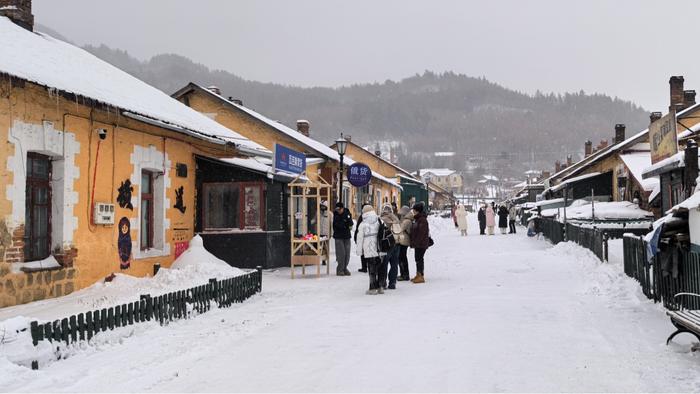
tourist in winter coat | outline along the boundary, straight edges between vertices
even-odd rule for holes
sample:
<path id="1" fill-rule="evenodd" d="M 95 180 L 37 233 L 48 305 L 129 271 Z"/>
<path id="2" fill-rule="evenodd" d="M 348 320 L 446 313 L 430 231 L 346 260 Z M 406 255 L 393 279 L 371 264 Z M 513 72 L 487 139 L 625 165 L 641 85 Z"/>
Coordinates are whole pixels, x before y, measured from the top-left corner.
<path id="1" fill-rule="evenodd" d="M 466 236 L 467 234 L 467 225 L 468 227 L 467 218 L 467 212 L 463 205 L 459 205 L 456 211 L 456 215 L 458 224 L 458 228 L 462 236 Z"/>
<path id="2" fill-rule="evenodd" d="M 509 210 L 508 219 L 509 217 L 509 234 L 516 234 L 516 228 L 515 226 L 517 214 L 517 210 L 515 206 L 516 205 L 511 204 Z"/>
<path id="3" fill-rule="evenodd" d="M 495 212 L 493 204 L 488 206 L 488 203 L 485 211 L 486 223 L 487 231 L 488 235 L 494 235 L 495 219 Z"/>
<path id="4" fill-rule="evenodd" d="M 344 206 L 343 202 L 337 202 L 333 217 L 333 235 L 335 243 L 337 266 L 336 274 L 339 276 L 351 276 L 350 272 L 348 268 L 351 250 L 351 230 L 353 226 L 353 222 L 351 214 Z"/>
<path id="5" fill-rule="evenodd" d="M 506 233 L 508 226 L 508 211 L 505 205 L 500 205 L 498 208 L 498 212 L 499 222 L 498 224 L 501 234 L 506 234 Z"/>
<path id="6" fill-rule="evenodd" d="M 369 295 L 374 295 L 383 293 L 379 280 L 379 267 L 381 263 L 381 259 L 378 248 L 377 240 L 377 236 L 379 228 L 379 218 L 371 205 L 365 205 L 362 210 L 362 222 L 358 226 L 357 246 L 356 253 L 361 256 L 364 256 L 367 261 L 367 265 L 369 276 L 369 290 L 365 293 Z"/>
<path id="7" fill-rule="evenodd" d="M 363 218 L 361 214 L 357 221 L 354 233 L 354 240 L 356 245 L 356 249 L 358 248 L 361 250 L 358 245 L 357 240 L 359 226 L 362 222 Z M 360 256 L 361 262 L 361 268 L 357 270 L 359 271 L 357 272 L 367 273 L 367 262 L 363 254 Z M 367 205 L 368 204 L 364 204 L 363 207 Z"/>
<path id="8" fill-rule="evenodd" d="M 456 213 L 457 208 L 456 206 L 452 206 L 451 209 L 451 216 L 453 220 L 455 228 L 458 228 L 458 219 Z"/>
<path id="9" fill-rule="evenodd" d="M 411 228 L 410 239 L 411 237 L 411 246 L 414 250 L 416 265 L 416 276 L 411 281 L 416 284 L 425 282 L 424 275 L 424 256 L 426 251 L 429 246 L 429 225 L 427 220 L 427 216 L 425 212 L 425 207 L 423 203 L 419 202 L 413 206 L 414 216 L 414 221 Z"/>
<path id="10" fill-rule="evenodd" d="M 408 247 L 410 246 L 410 232 L 414 217 L 411 209 L 407 206 L 403 206 L 399 211 L 401 228 L 401 233 L 396 241 L 399 245 L 399 275 L 397 279 L 399 281 L 406 281 L 410 280 L 410 275 L 407 254 Z"/>
<path id="11" fill-rule="evenodd" d="M 486 219 L 485 206 L 481 205 L 477 214 L 479 223 L 480 231 L 480 235 L 485 235 L 486 223 Z"/>
<path id="12" fill-rule="evenodd" d="M 386 254 L 382 259 L 382 263 L 380 266 L 379 276 L 380 286 L 390 289 L 395 290 L 398 272 L 399 245 L 395 244 Z M 393 212 L 391 205 L 385 204 L 382 208 L 382 212 L 380 218 L 386 228 L 391 231 L 395 241 L 401 232 L 402 231 L 393 231 L 394 225 L 396 225 L 397 229 L 400 228 L 400 222 L 397 216 Z M 388 276 L 388 287 L 386 283 Z"/>

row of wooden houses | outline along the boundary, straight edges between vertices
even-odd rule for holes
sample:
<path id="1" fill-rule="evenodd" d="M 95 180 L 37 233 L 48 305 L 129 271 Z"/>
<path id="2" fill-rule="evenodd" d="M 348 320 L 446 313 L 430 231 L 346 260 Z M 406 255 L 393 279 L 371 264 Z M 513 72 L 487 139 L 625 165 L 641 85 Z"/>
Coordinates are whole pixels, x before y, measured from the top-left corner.
<path id="1" fill-rule="evenodd" d="M 194 234 L 201 234 L 211 252 L 237 267 L 276 267 L 290 264 L 290 220 L 299 213 L 290 211 L 288 184 L 293 180 L 322 181 L 333 186 L 331 206 L 340 198 L 356 215 L 364 202 L 379 207 L 384 203 L 408 204 L 423 199 L 428 187 L 413 175 L 350 142 L 344 157 L 345 166 L 362 161 L 372 169 L 373 177 L 365 188 L 356 188 L 345 182 L 339 187 L 340 156 L 337 150 L 310 137 L 310 122 L 301 120 L 294 130 L 243 105 L 241 101 L 224 97 L 218 89 L 190 83 L 172 97 L 72 45 L 33 30 L 31 0 L 1 0 L 0 5 L 0 179 L 0 307 L 60 296 L 90 285 L 120 270 L 139 277 L 153 274 L 155 267 L 168 267 L 187 247 Z M 305 155 L 307 166 L 303 174 L 294 174 L 274 168 L 273 153 L 278 145 Z"/>

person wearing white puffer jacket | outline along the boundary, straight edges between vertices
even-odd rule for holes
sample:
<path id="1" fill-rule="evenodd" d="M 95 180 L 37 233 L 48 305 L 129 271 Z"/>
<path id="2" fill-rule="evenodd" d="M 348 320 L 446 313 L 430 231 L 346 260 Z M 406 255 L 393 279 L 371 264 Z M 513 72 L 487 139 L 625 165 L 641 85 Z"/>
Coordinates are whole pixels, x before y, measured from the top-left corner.
<path id="1" fill-rule="evenodd" d="M 379 283 L 379 267 L 381 263 L 381 255 L 379 251 L 377 236 L 379 229 L 379 220 L 378 216 L 371 205 L 365 205 L 362 210 L 362 221 L 358 228 L 356 253 L 366 259 L 369 276 L 369 290 L 365 293 L 369 295 L 383 294 L 384 292 Z"/>

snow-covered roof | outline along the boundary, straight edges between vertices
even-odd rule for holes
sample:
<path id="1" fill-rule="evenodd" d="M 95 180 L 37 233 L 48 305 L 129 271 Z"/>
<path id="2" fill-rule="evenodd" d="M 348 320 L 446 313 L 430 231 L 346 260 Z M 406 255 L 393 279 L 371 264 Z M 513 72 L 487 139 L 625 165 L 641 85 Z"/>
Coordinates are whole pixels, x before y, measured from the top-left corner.
<path id="1" fill-rule="evenodd" d="M 279 122 L 272 120 L 261 114 L 251 109 L 228 100 L 222 96 L 215 93 L 194 83 L 190 84 L 197 87 L 202 91 L 211 95 L 218 99 L 223 100 L 240 110 L 257 119 L 265 123 L 295 140 L 301 144 L 318 153 L 334 161 L 339 162 L 340 158 L 338 152 L 318 141 L 306 136 L 298 131 L 294 130 Z M 401 190 L 403 189 L 398 183 L 391 179 L 385 177 L 373 171 L 372 176 Z M 344 159 L 344 163 L 349 166 L 356 162 L 347 156 Z"/>
<path id="2" fill-rule="evenodd" d="M 571 178 L 566 180 L 562 182 L 558 185 L 554 187 L 551 188 L 552 191 L 558 191 L 564 188 L 566 185 L 597 176 L 602 174 L 599 172 L 594 172 L 586 174 L 580 176 Z"/>
<path id="3" fill-rule="evenodd" d="M 446 168 L 431 168 L 427 169 L 421 169 L 420 172 L 421 176 L 424 176 L 429 173 L 434 175 L 437 176 L 448 176 L 454 174 L 456 171 Z"/>
<path id="4" fill-rule="evenodd" d="M 498 181 L 499 179 L 499 178 L 493 175 L 488 174 L 484 174 L 486 175 L 481 176 L 488 181 Z"/>
<path id="5" fill-rule="evenodd" d="M 437 157 L 451 157 L 455 156 L 456 153 L 454 152 L 434 152 L 434 156 Z"/>
<path id="6" fill-rule="evenodd" d="M 669 166 L 673 168 L 679 168 L 685 166 L 685 153 L 682 151 L 673 155 L 658 162 L 643 169 L 642 174 L 643 177 L 656 176 L 655 172 L 665 167 Z"/>
<path id="7" fill-rule="evenodd" d="M 658 177 L 643 179 L 642 174 L 645 168 L 651 166 L 651 154 L 648 152 L 634 152 L 631 153 L 620 155 L 620 157 L 623 162 L 637 182 L 642 186 L 645 191 L 653 191 L 656 185 L 660 183 Z"/>
<path id="8" fill-rule="evenodd" d="M 660 193 L 661 190 L 660 183 L 661 182 L 657 182 L 650 194 L 648 198 L 649 203 L 650 202 L 654 200 Z"/>
<path id="9" fill-rule="evenodd" d="M 102 60 L 82 49 L 42 33 L 31 32 L 15 24 L 5 17 L 0 18 L 0 72 L 63 92 L 91 99 L 155 121 L 164 127 L 169 127 L 188 135 L 218 143 L 232 142 L 254 151 L 269 154 L 268 150 L 181 103 L 159 90 Z"/>
<path id="10" fill-rule="evenodd" d="M 629 220 L 636 219 L 652 220 L 654 216 L 652 212 L 646 211 L 642 209 L 636 204 L 627 201 L 611 202 L 596 202 L 592 205 L 589 201 L 584 204 L 566 208 L 567 219 L 591 219 L 594 213 L 596 219 L 604 220 L 623 219 Z"/>

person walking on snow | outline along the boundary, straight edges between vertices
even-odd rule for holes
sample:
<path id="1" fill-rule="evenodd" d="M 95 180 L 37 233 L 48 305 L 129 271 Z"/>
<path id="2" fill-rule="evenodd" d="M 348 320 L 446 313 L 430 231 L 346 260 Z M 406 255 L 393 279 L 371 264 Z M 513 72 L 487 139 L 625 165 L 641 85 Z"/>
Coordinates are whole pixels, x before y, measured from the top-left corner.
<path id="1" fill-rule="evenodd" d="M 401 232 L 397 240 L 397 244 L 399 245 L 399 267 L 400 273 L 397 279 L 399 281 L 406 281 L 410 280 L 410 276 L 407 253 L 408 248 L 410 245 L 410 232 L 414 217 L 411 209 L 407 206 L 402 206 L 399 212 L 399 215 L 401 227 Z"/>
<path id="2" fill-rule="evenodd" d="M 463 205 L 459 205 L 456 211 L 456 215 L 458 224 L 458 227 L 460 231 L 462 236 L 466 236 L 467 234 L 467 225 L 468 227 L 467 218 L 467 212 Z"/>
<path id="3" fill-rule="evenodd" d="M 396 243 L 383 257 L 381 266 L 380 267 L 380 286 L 387 288 L 392 290 L 396 288 L 396 284 L 398 272 L 399 245 Z M 395 242 L 401 232 L 400 227 L 400 222 L 397 216 L 393 212 L 391 205 L 385 204 L 382 208 L 382 212 L 380 218 L 383 223 L 385 228 L 391 231 Z M 386 285 L 387 277 L 388 275 L 388 286 Z M 388 271 L 386 270 L 390 267 Z"/>
<path id="4" fill-rule="evenodd" d="M 337 276 L 351 276 L 350 272 L 348 268 L 351 250 L 351 230 L 353 226 L 353 222 L 351 214 L 344 206 L 343 202 L 337 202 L 333 217 L 333 236 L 335 241 L 335 245 L 337 266 L 336 272 Z"/>
<path id="5" fill-rule="evenodd" d="M 490 205 L 487 204 L 485 212 L 486 223 L 487 231 L 488 235 L 494 235 L 495 220 L 495 216 L 494 203 Z"/>
<path id="6" fill-rule="evenodd" d="M 509 234 L 516 234 L 516 228 L 515 224 L 516 222 L 517 210 L 514 204 L 510 204 L 508 215 L 509 219 Z"/>
<path id="7" fill-rule="evenodd" d="M 424 256 L 429 246 L 429 226 L 425 212 L 425 207 L 423 201 L 415 204 L 413 208 L 414 214 L 414 222 L 412 225 L 410 236 L 411 240 L 411 247 L 415 249 L 416 275 L 411 281 L 416 284 L 425 282 L 424 275 Z"/>
<path id="8" fill-rule="evenodd" d="M 501 234 L 506 234 L 506 231 L 508 227 L 508 211 L 505 205 L 501 204 L 498 208 L 499 226 L 499 227 Z"/>
<path id="9" fill-rule="evenodd" d="M 379 268 L 381 261 L 377 240 L 379 228 L 379 218 L 371 205 L 365 205 L 362 209 L 362 222 L 358 226 L 357 246 L 356 251 L 357 255 L 364 256 L 367 262 L 367 267 L 369 275 L 369 288 L 366 293 L 369 295 L 383 294 L 384 292 L 380 285 L 379 276 Z"/>
<path id="10" fill-rule="evenodd" d="M 486 223 L 486 217 L 485 208 L 483 204 L 479 207 L 478 215 L 477 213 L 479 223 L 480 231 L 480 235 L 485 235 Z"/>

